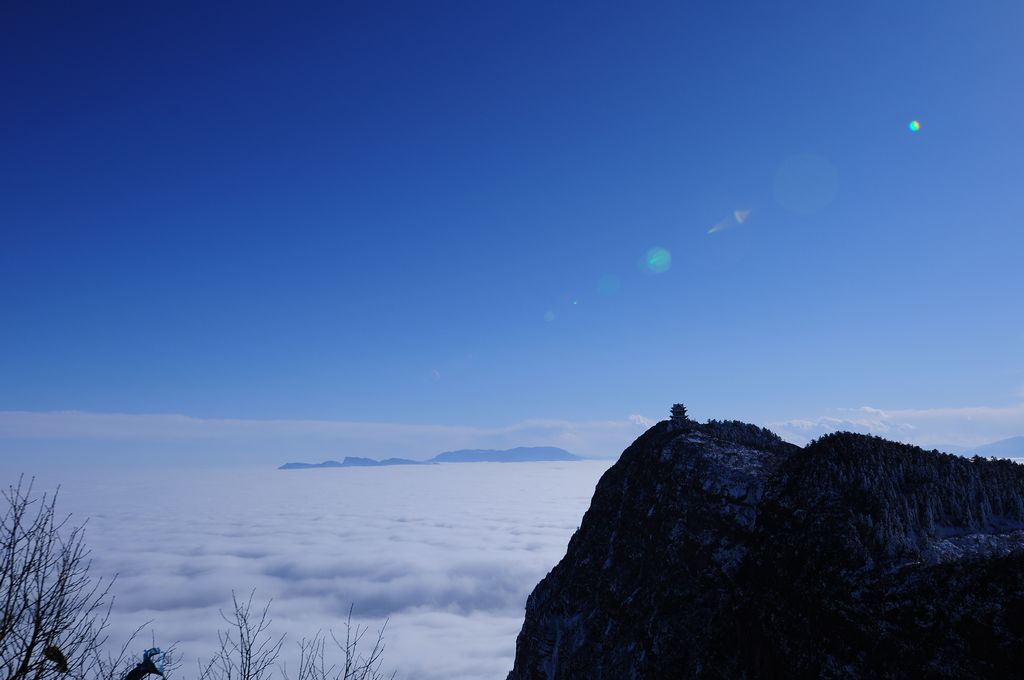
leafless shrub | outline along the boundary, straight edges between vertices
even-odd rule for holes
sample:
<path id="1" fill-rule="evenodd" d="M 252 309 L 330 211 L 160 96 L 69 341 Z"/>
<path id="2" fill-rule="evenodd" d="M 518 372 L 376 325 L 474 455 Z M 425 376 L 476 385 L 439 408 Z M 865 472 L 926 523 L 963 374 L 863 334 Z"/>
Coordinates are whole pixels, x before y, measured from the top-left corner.
<path id="1" fill-rule="evenodd" d="M 352 622 L 353 607 L 350 606 L 345 625 L 345 635 L 343 643 L 331 630 L 329 635 L 340 655 L 338 661 L 328 666 L 326 637 L 320 631 L 311 639 L 304 638 L 297 643 L 300 651 L 299 667 L 296 680 L 377 680 L 394 679 L 398 675 L 394 672 L 387 676 L 381 669 L 384 647 L 383 638 L 386 622 L 379 630 L 372 646 L 367 652 L 361 652 L 359 647 L 369 629 Z M 283 668 L 282 673 L 287 680 L 288 674 Z"/>
<path id="2" fill-rule="evenodd" d="M 275 637 L 270 633 L 269 602 L 258 615 L 252 611 L 253 592 L 244 603 L 232 592 L 232 611 L 228 614 L 220 613 L 231 628 L 226 632 L 219 632 L 219 649 L 208 663 L 199 667 L 199 680 L 264 680 L 275 665 L 285 680 L 290 680 L 286 665 L 279 662 L 285 636 Z M 373 644 L 367 651 L 360 651 L 369 628 L 353 623 L 351 606 L 345 624 L 344 640 L 339 639 L 332 630 L 328 634 L 334 646 L 327 645 L 327 636 L 318 631 L 311 639 L 303 638 L 297 643 L 299 654 L 298 667 L 295 680 L 384 680 L 397 678 L 396 672 L 388 676 L 381 670 L 384 647 L 383 636 L 386 624 L 379 629 Z M 331 659 L 335 647 L 338 657 Z"/>
<path id="3" fill-rule="evenodd" d="M 109 596 L 112 581 L 95 580 L 88 574 L 91 562 L 83 541 L 85 525 L 71 526 L 70 515 L 59 517 L 56 512 L 57 494 L 32 499 L 32 483 L 22 479 L 1 493 L 6 503 L 0 530 L 0 678 L 41 680 L 62 677 L 81 678 L 95 673 L 95 662 L 106 639 L 105 634 L 112 600 Z"/>
<path id="4" fill-rule="evenodd" d="M 252 614 L 253 591 L 244 603 L 232 591 L 232 611 L 230 616 L 221 611 L 221 616 L 230 627 L 227 631 L 218 631 L 219 649 L 206 665 L 200 665 L 199 680 L 261 680 L 277 660 L 285 637 L 273 638 L 268 631 L 270 624 L 268 603 L 257 617 Z"/>

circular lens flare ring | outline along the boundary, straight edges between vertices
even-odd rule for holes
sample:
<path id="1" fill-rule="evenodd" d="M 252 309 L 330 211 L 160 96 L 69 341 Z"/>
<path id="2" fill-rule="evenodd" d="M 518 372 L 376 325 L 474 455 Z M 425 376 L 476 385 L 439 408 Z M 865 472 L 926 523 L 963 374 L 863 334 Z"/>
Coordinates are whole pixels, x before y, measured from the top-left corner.
<path id="1" fill-rule="evenodd" d="M 647 251 L 645 258 L 646 267 L 650 271 L 658 274 L 666 272 L 671 266 L 672 257 L 670 253 L 667 249 L 660 247 L 655 247 Z"/>

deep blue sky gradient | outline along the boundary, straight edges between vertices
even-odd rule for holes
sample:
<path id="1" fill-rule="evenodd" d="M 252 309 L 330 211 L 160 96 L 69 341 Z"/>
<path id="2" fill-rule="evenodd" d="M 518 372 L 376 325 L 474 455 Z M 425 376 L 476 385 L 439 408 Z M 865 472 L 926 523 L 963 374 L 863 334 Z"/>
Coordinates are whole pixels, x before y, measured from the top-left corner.
<path id="1" fill-rule="evenodd" d="M 897 408 L 1006 404 L 1024 396 L 1024 132 L 1024 3 L 986 2 L 558 3 L 5 3 L 0 11 L 0 410 L 186 413 L 197 417 L 304 418 L 496 425 L 528 418 L 618 418 L 632 412 L 661 417 L 673 400 L 688 399 L 696 415 L 767 421 L 846 405 Z M 786 164 L 813 157 L 836 172 L 835 198 L 808 215 L 779 197 Z M 657 245 L 672 252 L 672 267 L 662 275 L 644 271 L 644 254 Z M 707 229 L 738 209 L 753 209 L 746 223 L 711 235 Z"/>

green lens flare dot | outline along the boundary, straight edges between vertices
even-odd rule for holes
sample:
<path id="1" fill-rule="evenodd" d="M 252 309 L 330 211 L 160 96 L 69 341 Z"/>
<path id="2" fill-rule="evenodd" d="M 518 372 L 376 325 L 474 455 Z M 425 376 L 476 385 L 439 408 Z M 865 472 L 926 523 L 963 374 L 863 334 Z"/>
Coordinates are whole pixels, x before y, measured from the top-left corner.
<path id="1" fill-rule="evenodd" d="M 670 252 L 664 248 L 660 247 L 656 247 L 648 250 L 645 257 L 645 261 L 647 269 L 652 272 L 658 274 L 668 271 L 671 266 L 672 257 Z"/>

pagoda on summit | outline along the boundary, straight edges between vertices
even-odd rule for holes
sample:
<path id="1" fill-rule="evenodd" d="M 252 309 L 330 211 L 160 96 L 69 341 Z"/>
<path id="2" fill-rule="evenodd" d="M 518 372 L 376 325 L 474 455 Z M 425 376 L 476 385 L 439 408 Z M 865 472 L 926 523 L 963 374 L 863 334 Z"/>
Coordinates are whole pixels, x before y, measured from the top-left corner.
<path id="1" fill-rule="evenodd" d="M 672 404 L 670 412 L 669 430 L 689 431 L 695 424 L 687 415 L 687 410 L 684 404 L 680 403 Z"/>

